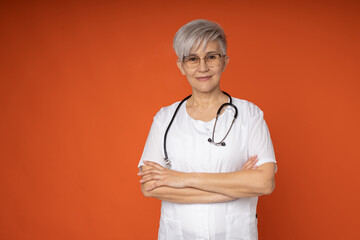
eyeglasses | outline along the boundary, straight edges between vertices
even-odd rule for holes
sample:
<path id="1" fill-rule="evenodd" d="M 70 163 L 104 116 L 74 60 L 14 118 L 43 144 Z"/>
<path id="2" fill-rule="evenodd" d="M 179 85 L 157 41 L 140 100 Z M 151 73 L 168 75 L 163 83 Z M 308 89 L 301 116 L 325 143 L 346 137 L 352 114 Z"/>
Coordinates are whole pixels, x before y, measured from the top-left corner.
<path id="1" fill-rule="evenodd" d="M 215 53 L 213 54 L 206 55 L 204 59 L 199 58 L 199 57 L 194 55 L 192 56 L 186 56 L 183 58 L 183 62 L 186 67 L 189 68 L 196 68 L 200 65 L 200 61 L 203 59 L 208 67 L 213 67 L 219 65 L 222 55 L 217 53 Z"/>

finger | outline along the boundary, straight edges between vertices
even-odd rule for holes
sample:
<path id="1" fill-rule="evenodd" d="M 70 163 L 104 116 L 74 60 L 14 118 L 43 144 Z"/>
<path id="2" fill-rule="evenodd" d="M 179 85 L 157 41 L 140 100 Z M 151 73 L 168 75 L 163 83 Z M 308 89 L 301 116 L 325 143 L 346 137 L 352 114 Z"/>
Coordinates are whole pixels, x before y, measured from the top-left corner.
<path id="1" fill-rule="evenodd" d="M 163 185 L 161 181 L 157 181 L 155 182 L 145 189 L 148 191 L 150 191 Z"/>
<path id="2" fill-rule="evenodd" d="M 255 155 L 251 157 L 250 156 L 249 160 L 253 161 L 257 159 L 257 155 Z"/>
<path id="3" fill-rule="evenodd" d="M 153 183 L 152 185 L 151 185 L 145 189 L 147 190 L 145 191 L 150 191 L 156 188 Z"/>
<path id="4" fill-rule="evenodd" d="M 249 158 L 248 162 L 250 166 L 252 164 L 256 161 L 258 160 L 256 159 L 258 159 L 256 155 L 255 156 L 251 156 L 253 157 Z"/>
<path id="5" fill-rule="evenodd" d="M 139 176 L 143 176 L 146 175 L 150 173 L 150 170 L 145 170 L 147 171 L 143 171 L 136 174 Z"/>
<path id="6" fill-rule="evenodd" d="M 254 157 L 250 157 L 245 163 L 243 166 L 245 168 L 246 168 L 251 165 L 255 158 Z"/>
<path id="7" fill-rule="evenodd" d="M 258 159 L 256 159 L 253 161 L 252 162 L 249 166 L 249 169 L 252 169 L 256 166 L 258 165 L 256 165 L 258 161 Z"/>
<path id="8" fill-rule="evenodd" d="M 154 169 L 148 169 L 146 170 L 137 174 L 140 176 L 145 176 L 151 174 L 159 174 L 161 173 L 160 170 Z"/>
<path id="9" fill-rule="evenodd" d="M 155 168 L 148 166 L 147 166 L 146 170 L 144 170 L 141 168 L 139 172 L 138 171 L 137 175 L 140 175 L 144 172 Z M 144 162 L 145 162 L 145 161 L 144 160 Z M 144 165 L 145 165 L 145 164 L 144 163 Z"/>
<path id="10" fill-rule="evenodd" d="M 160 165 L 154 162 L 150 161 L 144 161 L 144 164 L 151 167 L 159 169 L 160 169 L 164 168 Z"/>
<path id="11" fill-rule="evenodd" d="M 149 175 L 142 176 L 140 182 L 143 183 L 144 183 L 151 180 L 158 180 L 163 178 L 161 174 L 155 173 L 151 173 L 153 174 L 147 174 Z"/>
<path id="12" fill-rule="evenodd" d="M 160 180 L 162 179 L 161 176 L 157 175 L 147 175 L 149 176 L 145 176 L 141 178 L 140 183 L 144 183 L 143 184 L 150 181 L 156 180 Z"/>
<path id="13" fill-rule="evenodd" d="M 153 177 L 151 176 L 145 176 L 147 177 L 143 177 L 140 181 L 140 183 L 144 184 L 148 182 L 153 180 Z"/>
<path id="14" fill-rule="evenodd" d="M 250 157 L 245 163 L 242 168 L 242 170 L 246 170 L 250 169 L 255 165 L 258 160 L 257 155 L 253 155 L 255 156 Z"/>
<path id="15" fill-rule="evenodd" d="M 246 166 L 250 164 L 250 162 L 254 159 L 250 158 L 244 163 L 244 166 Z"/>
<path id="16" fill-rule="evenodd" d="M 256 154 L 255 156 L 250 157 L 247 161 L 246 163 L 252 164 L 251 163 L 257 158 Z"/>
<path id="17" fill-rule="evenodd" d="M 259 160 L 256 156 L 251 162 L 250 165 L 252 165 L 252 166 L 256 164 Z"/>

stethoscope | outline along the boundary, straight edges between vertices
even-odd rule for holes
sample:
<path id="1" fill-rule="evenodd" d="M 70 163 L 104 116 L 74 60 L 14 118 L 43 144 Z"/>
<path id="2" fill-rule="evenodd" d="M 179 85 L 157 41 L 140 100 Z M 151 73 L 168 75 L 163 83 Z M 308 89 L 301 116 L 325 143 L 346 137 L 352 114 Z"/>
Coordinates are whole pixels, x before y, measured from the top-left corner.
<path id="1" fill-rule="evenodd" d="M 213 144 L 217 146 L 226 146 L 226 144 L 224 141 L 228 135 L 232 127 L 234 122 L 237 117 L 238 111 L 237 107 L 233 104 L 232 105 L 232 100 L 231 96 L 227 93 L 223 91 L 223 93 L 227 95 L 229 97 L 230 101 L 229 103 L 225 103 L 220 106 L 217 112 L 217 113 L 212 133 L 212 137 L 208 138 L 208 142 Z M 217 122 L 219 116 L 221 111 L 225 106 L 230 106 L 234 108 L 235 112 L 234 117 L 230 126 L 230 127 L 227 132 L 223 138 L 220 142 L 215 142 L 214 139 L 215 129 Z M 172 124 L 179 109 L 184 102 L 192 96 L 193 95 L 189 95 L 180 102 L 175 111 L 167 128 L 164 135 L 164 140 L 163 144 L 164 150 L 164 158 L 165 164 L 170 170 L 171 166 L 171 162 L 168 157 L 166 145 L 166 141 L 168 132 Z"/>

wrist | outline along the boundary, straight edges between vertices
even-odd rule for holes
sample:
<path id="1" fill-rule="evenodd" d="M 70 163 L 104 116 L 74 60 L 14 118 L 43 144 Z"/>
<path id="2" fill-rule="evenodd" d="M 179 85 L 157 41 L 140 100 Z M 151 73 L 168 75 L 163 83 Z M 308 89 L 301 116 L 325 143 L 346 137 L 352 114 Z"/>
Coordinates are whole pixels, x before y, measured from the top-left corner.
<path id="1" fill-rule="evenodd" d="M 197 176 L 198 178 L 198 173 L 190 172 L 192 173 L 186 173 L 185 178 L 185 183 L 186 187 L 194 187 L 196 186 Z"/>

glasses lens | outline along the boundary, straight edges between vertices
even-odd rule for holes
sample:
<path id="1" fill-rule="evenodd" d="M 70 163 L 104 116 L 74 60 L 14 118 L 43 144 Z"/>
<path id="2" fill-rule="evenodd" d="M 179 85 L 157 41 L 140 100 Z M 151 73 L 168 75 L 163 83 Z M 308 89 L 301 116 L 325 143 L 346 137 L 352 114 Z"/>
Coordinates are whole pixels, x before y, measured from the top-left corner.
<path id="1" fill-rule="evenodd" d="M 184 57 L 184 61 L 183 61 L 185 65 L 189 68 L 195 68 L 199 65 L 200 61 L 199 57 L 195 56 L 186 56 L 188 57 Z"/>
<path id="2" fill-rule="evenodd" d="M 221 55 L 219 54 L 212 54 L 207 56 L 206 56 L 205 60 L 206 64 L 210 67 L 217 66 L 220 62 Z"/>

